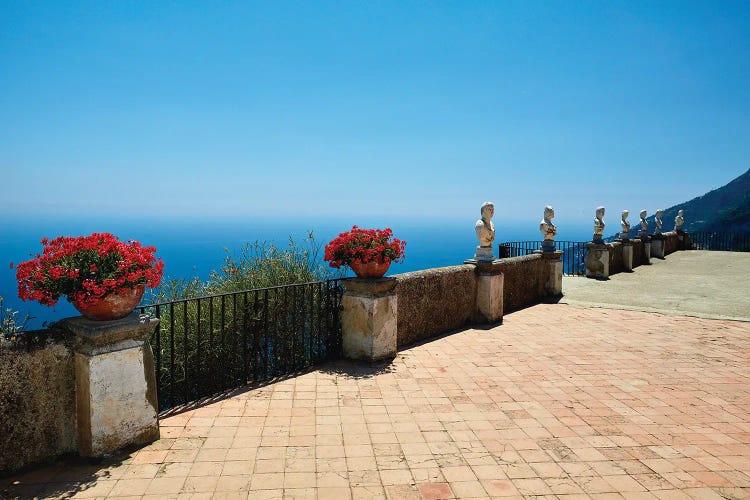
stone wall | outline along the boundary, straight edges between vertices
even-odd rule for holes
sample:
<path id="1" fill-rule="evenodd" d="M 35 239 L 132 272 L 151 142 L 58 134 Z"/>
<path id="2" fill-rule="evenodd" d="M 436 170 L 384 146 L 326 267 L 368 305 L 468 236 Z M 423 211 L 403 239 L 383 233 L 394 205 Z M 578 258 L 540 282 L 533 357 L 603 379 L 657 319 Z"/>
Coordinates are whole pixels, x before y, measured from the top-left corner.
<path id="1" fill-rule="evenodd" d="M 465 326 L 470 323 L 475 306 L 476 294 L 476 278 L 474 265 L 461 265 L 459 266 L 445 267 L 394 275 L 397 282 L 395 290 L 397 297 L 397 328 L 398 336 L 397 343 L 399 347 Z"/>
<path id="2" fill-rule="evenodd" d="M 663 233 L 664 237 L 664 254 L 667 255 L 672 253 L 680 249 L 680 245 L 679 238 L 676 232 L 672 231 Z"/>
<path id="3" fill-rule="evenodd" d="M 544 286 L 547 280 L 547 264 L 540 253 L 523 256 L 501 259 L 501 269 L 504 275 L 503 288 L 503 308 L 504 314 L 540 302 L 545 293 Z"/>
<path id="4" fill-rule="evenodd" d="M 624 271 L 623 252 L 622 243 L 618 241 L 606 244 L 609 248 L 609 274 L 610 276 Z"/>
<path id="5" fill-rule="evenodd" d="M 0 348 L 0 434 L 2 441 L 0 448 L 0 476 L 7 475 L 28 465 L 52 459 L 64 453 L 76 451 L 76 416 L 74 363 L 72 350 L 62 341 L 50 341 L 43 347 L 33 349 L 29 352 L 20 348 Z"/>

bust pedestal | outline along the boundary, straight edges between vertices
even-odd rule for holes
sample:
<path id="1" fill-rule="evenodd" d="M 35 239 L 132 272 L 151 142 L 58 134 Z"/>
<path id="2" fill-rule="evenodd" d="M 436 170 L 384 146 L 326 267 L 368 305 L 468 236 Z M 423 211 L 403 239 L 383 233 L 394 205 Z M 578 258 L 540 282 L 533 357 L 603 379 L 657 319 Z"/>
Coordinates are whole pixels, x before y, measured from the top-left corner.
<path id="1" fill-rule="evenodd" d="M 126 317 L 112 321 L 93 321 L 80 316 L 62 320 L 60 326 L 75 334 L 77 343 L 75 350 L 77 433 L 79 452 L 84 456 L 99 457 L 128 445 L 149 443 L 159 438 L 158 407 L 153 354 L 148 340 L 158 326 L 159 320 L 155 318 L 142 318 L 135 312 Z"/>
<path id="2" fill-rule="evenodd" d="M 465 263 L 474 265 L 477 278 L 477 291 L 475 311 L 473 320 L 477 323 L 482 324 L 492 324 L 502 322 L 503 314 L 503 288 L 504 278 L 500 268 L 500 260 L 483 261 L 474 259 L 466 260 Z"/>
<path id="3" fill-rule="evenodd" d="M 544 289 L 546 297 L 558 297 L 562 295 L 563 262 L 562 263 L 561 257 L 564 252 L 562 251 L 553 251 L 549 252 L 545 251 L 544 248 L 535 252 L 542 255 L 546 265 L 546 279 L 544 285 Z"/>
<path id="4" fill-rule="evenodd" d="M 608 279 L 609 275 L 609 247 L 603 243 L 591 242 L 587 244 L 586 267 L 586 278 L 603 279 Z"/>
<path id="5" fill-rule="evenodd" d="M 643 247 L 643 253 L 642 264 L 649 265 L 651 264 L 650 260 L 651 256 L 651 241 L 649 236 L 645 233 L 641 231 L 638 236 L 642 243 Z"/>
<path id="6" fill-rule="evenodd" d="M 359 278 L 348 279 L 344 283 L 346 290 L 342 298 L 341 322 L 342 326 L 342 345 L 344 356 L 349 359 L 371 361 L 376 361 L 395 358 L 397 351 L 397 297 L 395 291 L 396 281 L 394 277 L 373 279 Z"/>
<path id="7" fill-rule="evenodd" d="M 623 261 L 623 266 L 624 270 L 628 272 L 632 272 L 633 268 L 633 242 L 628 239 L 622 239 L 618 240 L 622 243 Z"/>
<path id="8" fill-rule="evenodd" d="M 651 247 L 650 251 L 651 253 L 651 257 L 658 258 L 664 260 L 664 236 L 661 234 L 655 234 L 651 236 Z"/>

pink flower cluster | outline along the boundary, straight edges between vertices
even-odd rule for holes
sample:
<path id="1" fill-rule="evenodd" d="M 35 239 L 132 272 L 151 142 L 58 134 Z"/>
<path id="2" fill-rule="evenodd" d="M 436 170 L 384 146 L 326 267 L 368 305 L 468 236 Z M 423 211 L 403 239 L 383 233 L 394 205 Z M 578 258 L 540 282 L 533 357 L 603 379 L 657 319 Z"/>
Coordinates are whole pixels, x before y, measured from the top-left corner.
<path id="1" fill-rule="evenodd" d="M 110 294 L 127 291 L 137 285 L 144 284 L 150 287 L 157 287 L 162 279 L 164 263 L 154 255 L 156 248 L 149 246 L 145 247 L 136 241 L 122 242 L 110 233 L 94 233 L 88 236 L 72 237 L 59 237 L 52 240 L 42 239 L 43 253 L 17 266 L 18 295 L 21 299 L 37 301 L 44 305 L 54 306 L 63 294 L 70 302 L 86 305 L 95 305 L 104 297 Z"/>
<path id="2" fill-rule="evenodd" d="M 325 246 L 325 261 L 330 261 L 329 265 L 334 268 L 339 268 L 343 265 L 348 267 L 351 263 L 362 264 L 376 262 L 381 264 L 391 262 L 402 262 L 404 258 L 404 250 L 406 242 L 392 237 L 393 233 L 391 229 L 366 229 L 358 228 L 355 224 L 350 231 L 341 233 Z"/>

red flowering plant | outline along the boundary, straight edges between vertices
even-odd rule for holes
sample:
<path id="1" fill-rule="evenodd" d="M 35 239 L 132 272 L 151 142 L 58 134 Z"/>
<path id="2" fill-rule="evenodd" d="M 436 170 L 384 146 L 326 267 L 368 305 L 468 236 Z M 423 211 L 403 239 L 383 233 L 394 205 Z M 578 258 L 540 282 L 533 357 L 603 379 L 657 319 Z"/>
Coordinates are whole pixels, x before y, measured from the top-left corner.
<path id="1" fill-rule="evenodd" d="M 351 267 L 351 263 L 360 264 L 366 264 L 372 262 L 383 264 L 393 262 L 399 263 L 403 261 L 406 242 L 396 238 L 392 238 L 393 233 L 390 228 L 382 229 L 363 229 L 354 225 L 350 231 L 341 233 L 326 245 L 324 260 L 329 261 L 329 265 L 334 268 L 345 266 Z"/>
<path id="2" fill-rule="evenodd" d="M 154 256 L 156 249 L 151 246 L 143 246 L 137 241 L 122 242 L 110 233 L 94 233 L 88 236 L 72 237 L 60 237 L 50 240 L 42 239 L 43 253 L 17 266 L 18 295 L 24 301 L 37 301 L 44 305 L 54 306 L 63 294 L 71 303 L 92 306 L 108 295 L 128 291 L 141 284 L 152 288 L 158 286 L 162 278 L 164 262 Z"/>

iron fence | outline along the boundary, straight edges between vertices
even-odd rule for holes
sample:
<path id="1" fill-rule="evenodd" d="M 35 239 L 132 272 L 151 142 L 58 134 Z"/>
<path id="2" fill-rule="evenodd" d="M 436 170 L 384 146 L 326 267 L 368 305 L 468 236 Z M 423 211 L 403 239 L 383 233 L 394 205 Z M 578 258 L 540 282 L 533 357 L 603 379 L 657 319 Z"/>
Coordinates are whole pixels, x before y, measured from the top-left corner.
<path id="1" fill-rule="evenodd" d="M 563 273 L 566 275 L 585 275 L 585 260 L 587 248 L 587 242 L 561 241 L 555 241 L 555 250 L 562 251 Z M 520 241 L 518 242 L 508 242 L 500 243 L 499 250 L 499 254 L 500 258 L 516 257 L 530 254 L 541 249 L 542 241 Z"/>
<path id="2" fill-rule="evenodd" d="M 695 249 L 702 250 L 731 251 L 746 252 L 750 252 L 750 232 L 688 232 Z"/>
<path id="3" fill-rule="evenodd" d="M 250 290 L 141 306 L 140 311 L 159 318 L 160 324 L 152 339 L 160 411 L 166 410 L 252 382 L 264 381 L 299 371 L 319 362 L 341 356 L 341 335 L 339 313 L 343 288 L 338 280 L 323 281 Z"/>

